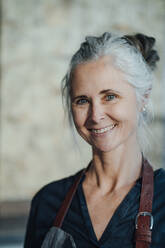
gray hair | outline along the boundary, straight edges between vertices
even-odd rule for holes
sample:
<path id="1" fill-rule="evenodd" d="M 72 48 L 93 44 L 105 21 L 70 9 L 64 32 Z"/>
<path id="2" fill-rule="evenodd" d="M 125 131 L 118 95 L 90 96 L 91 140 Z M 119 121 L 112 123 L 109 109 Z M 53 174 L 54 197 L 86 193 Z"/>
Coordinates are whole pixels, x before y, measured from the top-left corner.
<path id="1" fill-rule="evenodd" d="M 138 139 L 142 152 L 146 151 L 149 145 L 148 138 L 148 134 L 147 134 L 149 130 L 148 125 L 153 116 L 151 100 L 147 97 L 151 91 L 154 77 L 152 72 L 156 65 L 156 61 L 158 61 L 159 57 L 156 51 L 152 49 L 155 43 L 155 39 L 142 34 L 120 36 L 107 32 L 102 35 L 98 37 L 86 37 L 85 42 L 82 43 L 80 48 L 73 56 L 70 62 L 69 68 L 62 82 L 62 94 L 63 102 L 67 110 L 70 124 L 72 125 L 73 122 L 71 108 L 71 101 L 70 97 L 71 89 L 71 75 L 77 65 L 91 61 L 96 60 L 103 56 L 109 56 L 113 57 L 113 62 L 115 66 L 124 72 L 126 79 L 135 89 L 138 104 L 144 103 L 148 111 L 139 112 L 138 118 L 139 122 L 138 129 Z"/>

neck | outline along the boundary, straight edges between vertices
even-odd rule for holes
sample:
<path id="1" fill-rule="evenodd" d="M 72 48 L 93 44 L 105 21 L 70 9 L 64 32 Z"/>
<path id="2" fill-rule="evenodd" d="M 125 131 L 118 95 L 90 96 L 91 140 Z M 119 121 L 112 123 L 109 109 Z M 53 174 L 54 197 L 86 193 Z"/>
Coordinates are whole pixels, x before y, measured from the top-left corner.
<path id="1" fill-rule="evenodd" d="M 140 177 L 141 171 L 142 159 L 142 155 L 140 150 L 139 145 L 133 146 L 128 149 L 128 147 L 120 145 L 121 146 L 109 152 L 99 152 L 93 148 L 93 156 L 92 165 L 87 173 L 87 179 L 88 183 L 93 184 L 99 188 L 105 194 L 111 191 L 118 190 L 118 189 L 135 183 L 136 180 Z"/>

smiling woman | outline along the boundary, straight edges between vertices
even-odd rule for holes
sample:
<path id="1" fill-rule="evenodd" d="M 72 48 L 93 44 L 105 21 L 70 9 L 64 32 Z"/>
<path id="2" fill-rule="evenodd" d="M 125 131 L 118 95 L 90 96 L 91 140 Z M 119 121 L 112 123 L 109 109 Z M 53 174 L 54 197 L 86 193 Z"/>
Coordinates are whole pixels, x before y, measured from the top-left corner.
<path id="1" fill-rule="evenodd" d="M 63 81 L 63 95 L 65 99 L 70 121 L 73 122 L 80 136 L 92 147 L 92 158 L 87 168 L 71 176 L 47 185 L 37 193 L 32 202 L 24 248 L 43 247 L 41 248 L 52 247 L 60 248 L 68 247 L 86 248 L 101 247 L 108 248 L 112 247 L 135 248 L 163 248 L 165 244 L 165 220 L 165 212 L 164 208 L 165 202 L 164 188 L 165 184 L 165 171 L 160 169 L 153 172 L 152 167 L 144 157 L 144 153 L 147 147 L 147 138 L 146 131 L 153 78 L 153 71 L 159 58 L 153 47 L 156 39 L 142 34 L 118 36 L 105 32 L 101 37 L 87 37 L 85 42 L 81 44 L 80 48 L 72 57 L 69 69 Z"/>
<path id="2" fill-rule="evenodd" d="M 99 152 L 97 151 L 107 152 L 112 150 L 123 144 L 125 149 L 126 149 L 127 143 L 135 142 L 136 138 L 137 120 L 138 106 L 134 88 L 126 82 L 125 77 L 122 71 L 116 68 L 106 55 L 98 60 L 79 65 L 76 68 L 72 76 L 71 89 L 71 99 L 73 119 L 78 132 L 92 147 L 94 151 Z M 132 147 L 132 145 L 128 148 Z"/>

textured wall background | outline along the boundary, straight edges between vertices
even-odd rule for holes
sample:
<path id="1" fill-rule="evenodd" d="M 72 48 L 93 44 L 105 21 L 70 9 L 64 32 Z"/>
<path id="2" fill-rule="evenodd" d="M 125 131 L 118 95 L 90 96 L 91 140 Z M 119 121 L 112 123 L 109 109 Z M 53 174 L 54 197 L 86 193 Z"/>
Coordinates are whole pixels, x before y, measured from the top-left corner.
<path id="1" fill-rule="evenodd" d="M 165 59 L 164 45 L 165 31 L 165 0 L 102 0 L 36 0 L 2 0 L 2 34 L 1 69 L 2 73 L 1 86 L 1 152 L 0 179 L 0 201 L 31 198 L 34 193 L 44 184 L 70 174 L 87 165 L 90 158 L 90 148 L 81 141 L 78 150 L 68 126 L 64 121 L 64 116 L 61 102 L 60 83 L 66 71 L 69 60 L 74 51 L 76 51 L 85 36 L 99 34 L 105 31 L 112 31 L 125 33 L 142 32 L 156 37 L 161 59 L 157 72 L 157 81 L 154 88 L 153 97 L 155 103 L 155 121 L 152 125 L 153 138 L 154 142 L 149 156 L 157 168 L 162 165 L 163 137 L 164 133 L 162 121 L 164 114 L 164 100 L 163 89 L 165 82 L 163 78 L 163 67 Z"/>

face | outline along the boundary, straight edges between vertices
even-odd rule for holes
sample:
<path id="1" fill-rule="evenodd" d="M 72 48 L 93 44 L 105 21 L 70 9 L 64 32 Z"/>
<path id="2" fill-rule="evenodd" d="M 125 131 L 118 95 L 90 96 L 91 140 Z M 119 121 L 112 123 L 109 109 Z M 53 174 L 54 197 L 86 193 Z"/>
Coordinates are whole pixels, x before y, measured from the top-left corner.
<path id="1" fill-rule="evenodd" d="M 123 73 L 115 67 L 109 57 L 102 57 L 96 61 L 88 62 L 77 66 L 73 73 L 71 83 L 71 99 L 73 119 L 78 133 L 92 146 L 94 150 L 98 150 L 103 152 L 107 152 L 120 146 L 127 145 L 133 141 L 137 141 L 137 122 L 138 107 L 135 93 L 135 89 L 131 85 L 127 83 Z"/>

